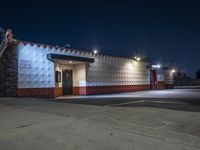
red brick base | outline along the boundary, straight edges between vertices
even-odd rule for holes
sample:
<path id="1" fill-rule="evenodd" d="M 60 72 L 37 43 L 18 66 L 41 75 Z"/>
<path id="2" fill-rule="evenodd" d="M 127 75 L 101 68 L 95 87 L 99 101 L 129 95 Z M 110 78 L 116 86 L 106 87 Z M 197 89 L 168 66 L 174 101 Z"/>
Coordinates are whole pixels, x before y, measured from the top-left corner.
<path id="1" fill-rule="evenodd" d="M 55 96 L 54 93 L 55 88 L 22 88 L 18 89 L 18 97 L 44 97 L 48 98 L 49 97 L 53 97 Z"/>
<path id="2" fill-rule="evenodd" d="M 165 89 L 165 82 L 163 81 L 158 81 L 157 84 L 158 82 L 157 87 L 157 89 Z"/>
<path id="3" fill-rule="evenodd" d="M 22 88 L 18 89 L 18 97 L 39 97 L 50 98 L 60 96 L 64 95 L 63 94 L 63 88 L 61 87 L 57 87 L 55 88 Z"/>
<path id="4" fill-rule="evenodd" d="M 165 84 L 165 89 L 173 89 L 174 88 L 174 84 Z"/>
<path id="5" fill-rule="evenodd" d="M 139 91 L 148 90 L 150 89 L 150 85 L 118 85 L 116 86 L 93 86 L 87 87 L 86 92 L 87 90 L 87 95 L 98 94 L 114 93 L 126 92 Z"/>
<path id="6" fill-rule="evenodd" d="M 86 89 L 88 87 L 73 87 L 73 94 L 76 95 L 86 95 L 87 94 Z"/>
<path id="7" fill-rule="evenodd" d="M 73 94 L 76 95 L 87 95 L 98 94 L 115 93 L 126 92 L 137 91 L 148 90 L 150 89 L 150 85 L 120 85 L 116 86 L 99 86 L 81 87 L 73 87 Z M 18 96 L 21 97 L 54 97 L 61 96 L 63 95 L 63 91 L 62 87 L 58 87 L 54 88 L 22 88 L 18 89 Z"/>
<path id="8" fill-rule="evenodd" d="M 54 97 L 62 96 L 63 94 L 63 88 L 61 87 L 57 87 L 55 88 L 54 89 Z"/>
<path id="9" fill-rule="evenodd" d="M 73 87 L 73 94 L 76 95 L 85 95 L 100 94 L 115 93 L 126 92 L 139 91 L 148 90 L 150 89 L 150 85 L 120 85 L 116 86 L 98 86 L 80 87 Z M 47 98 L 61 96 L 63 95 L 63 88 L 61 87 L 57 87 L 55 88 L 24 88 L 18 89 L 18 96 L 21 97 L 45 97 Z M 158 83 L 158 89 L 171 89 L 175 86 L 172 84 L 170 84 Z"/>
<path id="10" fill-rule="evenodd" d="M 150 85 L 119 85 L 117 86 L 98 86 L 80 87 L 73 87 L 73 94 L 76 95 L 88 95 L 97 94 L 116 93 L 128 92 L 137 91 L 141 91 L 148 90 L 150 89 Z M 21 97 L 54 97 L 61 96 L 63 95 L 63 91 L 62 87 L 58 87 L 54 88 L 24 88 L 18 89 L 18 96 Z M 172 84 L 165 84 L 162 82 L 163 83 L 158 83 L 158 89 L 171 89 L 175 86 Z"/>

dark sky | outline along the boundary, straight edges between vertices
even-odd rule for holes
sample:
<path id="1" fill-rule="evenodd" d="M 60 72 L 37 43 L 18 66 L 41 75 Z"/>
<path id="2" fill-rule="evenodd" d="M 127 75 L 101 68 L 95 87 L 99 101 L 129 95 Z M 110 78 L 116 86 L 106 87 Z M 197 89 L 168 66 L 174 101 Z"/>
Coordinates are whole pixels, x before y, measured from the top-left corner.
<path id="1" fill-rule="evenodd" d="M 200 1 L 188 0 L 135 0 L 129 1 L 123 0 L 119 1 L 115 0 L 99 1 L 78 1 L 74 0 L 68 1 L 53 1 L 27 1 L 18 1 L 0 0 L 0 27 L 7 28 L 12 28 L 15 38 L 22 40 L 54 45 L 64 46 L 66 43 L 70 44 L 72 48 L 87 49 L 92 49 L 97 48 L 101 53 L 105 53 L 130 57 L 139 54 L 143 56 L 153 57 L 154 63 L 168 64 L 177 67 L 178 70 L 185 71 L 191 75 L 195 75 L 195 73 L 200 67 Z"/>

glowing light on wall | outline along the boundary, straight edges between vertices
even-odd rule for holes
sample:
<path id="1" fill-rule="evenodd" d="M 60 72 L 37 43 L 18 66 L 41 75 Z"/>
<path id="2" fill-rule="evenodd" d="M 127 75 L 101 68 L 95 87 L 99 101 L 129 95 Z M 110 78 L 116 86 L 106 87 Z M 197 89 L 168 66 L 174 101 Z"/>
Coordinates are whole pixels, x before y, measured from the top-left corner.
<path id="1" fill-rule="evenodd" d="M 173 69 L 171 71 L 172 74 L 176 73 L 176 71 L 177 70 Z"/>
<path id="2" fill-rule="evenodd" d="M 95 54 L 99 53 L 98 52 L 98 50 L 94 49 L 93 52 Z"/>
<path id="3" fill-rule="evenodd" d="M 137 61 L 140 61 L 142 59 L 139 57 L 135 57 L 133 58 Z"/>
<path id="4" fill-rule="evenodd" d="M 138 61 L 134 61 L 134 66 L 136 66 L 136 68 L 139 64 L 138 65 L 139 62 Z"/>
<path id="5" fill-rule="evenodd" d="M 133 70 L 134 68 L 133 64 L 129 63 L 128 62 L 127 67 L 128 69 Z"/>
<path id="6" fill-rule="evenodd" d="M 157 68 L 157 69 L 161 68 L 161 65 L 159 64 L 155 65 L 152 65 L 152 68 Z"/>

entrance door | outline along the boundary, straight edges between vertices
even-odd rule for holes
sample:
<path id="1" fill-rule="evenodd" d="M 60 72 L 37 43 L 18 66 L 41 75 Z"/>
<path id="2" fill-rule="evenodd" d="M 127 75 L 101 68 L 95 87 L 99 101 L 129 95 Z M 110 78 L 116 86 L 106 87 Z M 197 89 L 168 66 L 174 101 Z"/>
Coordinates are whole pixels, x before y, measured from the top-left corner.
<path id="1" fill-rule="evenodd" d="M 64 95 L 71 94 L 72 94 L 72 70 L 63 70 L 62 73 L 62 82 L 63 80 L 62 84 L 63 88 L 63 93 Z"/>
<path id="2" fill-rule="evenodd" d="M 150 73 L 150 81 L 151 89 L 157 89 L 157 75 L 156 70 L 151 70 Z"/>

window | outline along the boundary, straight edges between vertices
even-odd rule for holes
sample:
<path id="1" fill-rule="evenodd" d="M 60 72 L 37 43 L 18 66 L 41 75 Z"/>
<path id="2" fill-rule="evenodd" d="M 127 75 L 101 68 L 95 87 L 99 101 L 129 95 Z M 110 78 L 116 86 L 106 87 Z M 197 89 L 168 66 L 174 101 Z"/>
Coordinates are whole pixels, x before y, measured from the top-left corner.
<path id="1" fill-rule="evenodd" d="M 61 72 L 59 71 L 55 71 L 55 79 L 56 83 L 62 82 L 61 81 Z"/>

